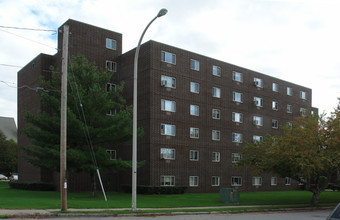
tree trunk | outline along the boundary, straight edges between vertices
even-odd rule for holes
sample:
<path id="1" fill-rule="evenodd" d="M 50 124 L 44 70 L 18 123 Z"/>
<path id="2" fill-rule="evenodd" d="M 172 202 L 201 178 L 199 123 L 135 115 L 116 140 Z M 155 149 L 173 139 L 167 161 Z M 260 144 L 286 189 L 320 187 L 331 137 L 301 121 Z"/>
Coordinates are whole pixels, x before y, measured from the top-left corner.
<path id="1" fill-rule="evenodd" d="M 97 197 L 97 193 L 96 182 L 96 176 L 94 172 L 91 172 L 92 186 L 92 195 L 93 197 Z"/>
<path id="2" fill-rule="evenodd" d="M 317 206 L 318 204 L 321 191 L 319 190 L 313 190 L 313 192 L 312 190 L 313 194 L 312 198 L 311 203 L 313 206 Z"/>

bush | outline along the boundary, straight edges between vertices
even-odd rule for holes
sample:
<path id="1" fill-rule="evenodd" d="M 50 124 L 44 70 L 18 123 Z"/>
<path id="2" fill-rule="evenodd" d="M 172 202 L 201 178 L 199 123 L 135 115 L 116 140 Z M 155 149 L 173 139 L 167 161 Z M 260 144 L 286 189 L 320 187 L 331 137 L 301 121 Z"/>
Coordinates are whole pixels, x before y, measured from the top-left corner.
<path id="1" fill-rule="evenodd" d="M 50 183 L 40 182 L 28 182 L 14 181 L 10 181 L 9 184 L 11 188 L 18 189 L 28 190 L 37 191 L 51 191 L 55 190 L 55 189 L 54 185 Z"/>
<path id="2" fill-rule="evenodd" d="M 172 187 L 154 186 L 137 186 L 137 193 L 140 194 L 183 194 L 187 188 L 186 186 L 176 186 Z M 131 193 L 131 189 L 132 189 L 131 185 L 123 185 L 122 188 L 125 193 Z"/>

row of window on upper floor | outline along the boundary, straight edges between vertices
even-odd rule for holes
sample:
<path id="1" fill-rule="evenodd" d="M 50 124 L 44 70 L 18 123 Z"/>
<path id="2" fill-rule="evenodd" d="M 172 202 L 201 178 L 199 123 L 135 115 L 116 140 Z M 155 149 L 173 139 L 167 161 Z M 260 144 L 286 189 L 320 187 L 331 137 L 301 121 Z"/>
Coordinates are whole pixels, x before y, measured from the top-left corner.
<path id="1" fill-rule="evenodd" d="M 164 62 L 172 64 L 176 64 L 176 56 L 175 54 L 164 51 L 162 51 L 161 54 L 161 60 Z M 239 72 L 235 71 L 233 71 L 232 77 L 233 81 L 235 81 L 241 83 L 243 82 L 243 74 Z M 194 70 L 199 71 L 199 61 L 192 59 L 190 61 L 190 69 Z M 221 67 L 214 65 L 212 67 L 212 75 L 220 77 L 221 75 Z M 166 81 L 162 81 L 162 85 L 169 87 L 175 88 L 176 83 L 174 78 L 170 79 L 169 78 L 169 82 L 167 85 Z M 254 78 L 254 85 L 259 88 L 263 88 L 263 79 L 255 77 Z M 277 83 L 272 83 L 272 91 L 277 92 L 279 92 L 279 84 Z M 293 90 L 291 87 L 287 87 L 287 95 L 292 96 L 293 94 Z M 300 93 L 300 98 L 305 99 L 307 99 L 306 94 L 306 92 L 302 91 Z M 165 80 L 167 79 L 163 79 L 161 80 Z"/>

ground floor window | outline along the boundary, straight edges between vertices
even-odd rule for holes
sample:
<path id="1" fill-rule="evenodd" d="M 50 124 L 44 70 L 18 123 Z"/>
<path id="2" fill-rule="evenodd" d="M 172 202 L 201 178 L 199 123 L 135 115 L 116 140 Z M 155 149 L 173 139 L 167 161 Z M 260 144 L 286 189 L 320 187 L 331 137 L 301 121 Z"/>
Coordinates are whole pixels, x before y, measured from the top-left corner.
<path id="1" fill-rule="evenodd" d="M 277 185 L 277 177 L 271 177 L 271 185 L 273 186 Z"/>
<path id="2" fill-rule="evenodd" d="M 211 183 L 212 186 L 219 186 L 220 184 L 220 177 L 218 176 L 212 176 Z"/>
<path id="3" fill-rule="evenodd" d="M 189 185 L 190 187 L 194 187 L 198 186 L 198 176 L 190 176 L 189 179 Z"/>
<path id="4" fill-rule="evenodd" d="M 232 176 L 231 179 L 231 185 L 234 186 L 242 186 L 242 177 L 238 176 Z"/>
<path id="5" fill-rule="evenodd" d="M 175 176 L 163 175 L 161 177 L 161 186 L 175 186 Z"/>
<path id="6" fill-rule="evenodd" d="M 255 186 L 261 186 L 262 184 L 262 177 L 255 176 L 257 177 L 253 177 L 252 180 L 252 184 Z"/>

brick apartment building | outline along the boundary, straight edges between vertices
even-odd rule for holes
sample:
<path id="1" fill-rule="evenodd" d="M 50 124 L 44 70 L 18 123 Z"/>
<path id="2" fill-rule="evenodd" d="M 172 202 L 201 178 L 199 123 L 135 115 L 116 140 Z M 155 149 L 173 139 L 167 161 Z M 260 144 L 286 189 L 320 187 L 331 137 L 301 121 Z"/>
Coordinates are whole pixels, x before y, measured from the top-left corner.
<path id="1" fill-rule="evenodd" d="M 144 166 L 138 169 L 138 185 L 165 186 L 188 186 L 188 192 L 217 192 L 221 188 L 236 188 L 245 191 L 286 190 L 299 188 L 299 183 L 288 178 L 281 178 L 273 174 L 264 174 L 260 176 L 253 176 L 249 170 L 234 167 L 241 155 L 239 154 L 245 142 L 260 141 L 267 134 L 280 134 L 280 126 L 288 123 L 301 114 L 318 110 L 312 107 L 312 93 L 311 89 L 234 65 L 178 48 L 153 41 L 143 43 L 140 51 L 138 73 L 138 127 L 143 127 L 145 135 L 138 142 L 138 160 L 146 162 Z M 69 55 L 83 54 L 91 61 L 95 61 L 98 66 L 111 68 L 116 73 L 115 80 L 125 81 L 124 95 L 128 103 L 132 104 L 133 80 L 133 62 L 135 49 L 122 54 L 122 38 L 121 34 L 69 19 L 65 24 L 70 25 Z M 55 55 L 40 54 L 22 69 L 18 74 L 18 85 L 28 85 L 32 87 L 38 87 L 40 83 L 40 75 L 48 76 L 49 65 L 60 66 L 61 62 L 62 34 L 59 34 L 58 43 L 59 52 Z M 19 146 L 25 146 L 30 143 L 22 132 L 24 123 L 22 110 L 33 112 L 43 110 L 34 91 L 26 90 L 18 90 L 18 138 Z M 19 149 L 19 175 L 22 180 L 58 182 L 58 174 L 34 167 L 23 159 L 24 153 Z M 131 184 L 131 170 L 114 175 L 109 173 L 103 178 L 107 189 L 118 190 L 121 184 Z M 74 175 L 69 178 L 70 190 L 89 190 L 88 175 Z M 131 160 L 131 147 L 108 149 L 115 152 L 116 157 Z"/>

